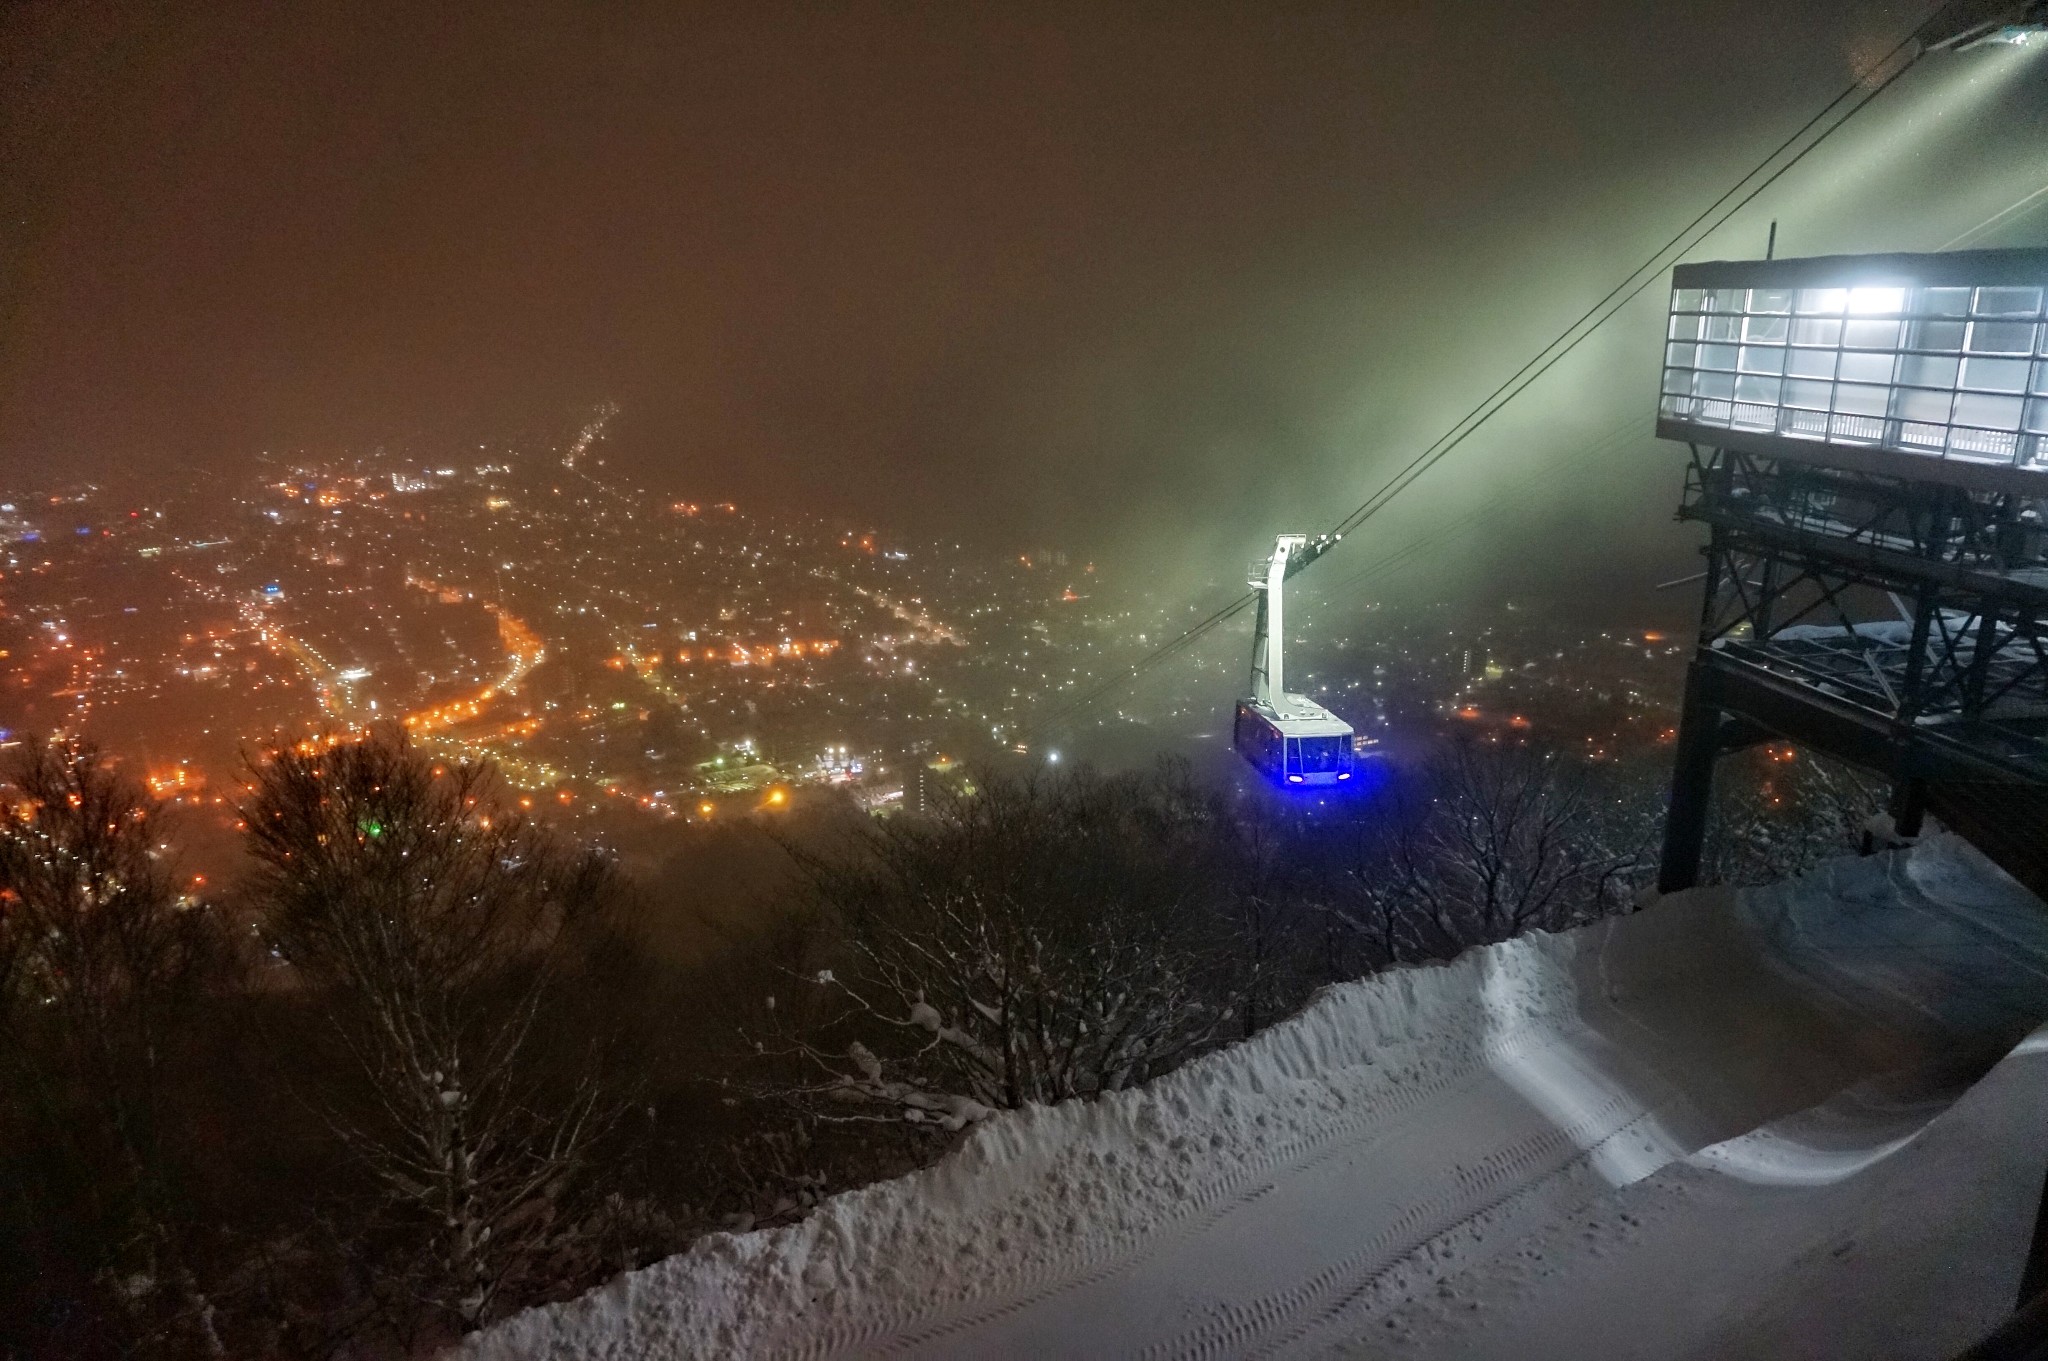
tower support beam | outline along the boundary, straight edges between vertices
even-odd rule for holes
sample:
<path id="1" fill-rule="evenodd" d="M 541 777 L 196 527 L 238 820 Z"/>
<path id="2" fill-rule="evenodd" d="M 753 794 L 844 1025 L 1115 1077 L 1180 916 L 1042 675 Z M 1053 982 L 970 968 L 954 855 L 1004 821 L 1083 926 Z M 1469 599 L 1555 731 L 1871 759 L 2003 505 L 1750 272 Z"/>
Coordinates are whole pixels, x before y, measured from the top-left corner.
<path id="1" fill-rule="evenodd" d="M 1715 696 L 1714 673 L 1696 660 L 1688 670 L 1684 706 L 1680 721 L 1658 882 L 1659 892 L 1669 893 L 1691 888 L 1698 882 L 1712 797 L 1714 769 L 1722 748 L 1724 713 Z"/>
<path id="2" fill-rule="evenodd" d="M 2048 897 L 2048 833 L 2021 824 L 2046 822 L 2035 810 L 2048 798 L 2048 536 L 2043 501 L 1772 460 L 1722 449 L 1696 450 L 1680 517 L 1707 525 L 1705 589 L 1697 649 L 1688 673 L 1659 878 L 1669 892 L 1698 882 L 1709 822 L 1716 756 L 1761 740 L 1785 740 L 1861 767 L 1893 784 L 1889 813 L 1898 834 L 1917 836 L 1929 809 L 2022 881 Z"/>

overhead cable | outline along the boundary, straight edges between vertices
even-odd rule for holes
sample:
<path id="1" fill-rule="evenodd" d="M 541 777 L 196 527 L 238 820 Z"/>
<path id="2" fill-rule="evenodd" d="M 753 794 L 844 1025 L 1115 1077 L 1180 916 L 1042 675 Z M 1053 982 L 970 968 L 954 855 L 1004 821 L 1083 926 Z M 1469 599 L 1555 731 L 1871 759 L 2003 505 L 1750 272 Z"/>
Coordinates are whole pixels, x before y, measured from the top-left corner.
<path id="1" fill-rule="evenodd" d="M 1334 536 L 1346 535 L 1370 519 L 1584 341 L 1669 267 L 1779 180 L 1913 67 L 1922 19 L 1907 36 L 1844 89 L 1562 331 L 1497 388 L 1415 456 L 1329 531 Z M 1023 735 L 1027 740 L 1067 719 L 1182 650 L 1253 603 L 1259 593 L 1250 590 L 1031 726 Z M 1889 66 L 1892 70 L 1874 83 L 1865 83 Z M 1828 121 L 1847 102 L 1846 111 Z"/>

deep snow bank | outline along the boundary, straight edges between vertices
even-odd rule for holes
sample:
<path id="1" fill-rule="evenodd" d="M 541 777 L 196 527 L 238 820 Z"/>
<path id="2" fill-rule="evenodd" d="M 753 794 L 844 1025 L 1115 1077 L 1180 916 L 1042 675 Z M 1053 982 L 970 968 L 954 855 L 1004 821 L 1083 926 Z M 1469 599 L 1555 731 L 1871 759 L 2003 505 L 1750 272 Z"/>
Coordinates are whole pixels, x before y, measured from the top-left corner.
<path id="1" fill-rule="evenodd" d="M 798 1225 L 741 1235 L 713 1235 L 681 1254 L 568 1303 L 527 1312 L 467 1341 L 470 1358 L 812 1355 L 910 1350 L 1017 1355 L 1080 1351 L 1233 1354 L 1260 1346 L 1298 1352 L 1335 1344 L 1471 1264 L 1690 1154 L 1887 1073 L 1947 1097 L 1987 1066 L 2041 1013 L 2048 932 L 2037 903 L 1960 843 L 1937 839 L 1909 853 L 1839 863 L 1801 883 L 1739 896 L 1706 890 L 1564 936 L 1538 935 L 1326 990 L 1298 1017 L 1134 1092 L 994 1117 L 932 1169 L 835 1197 Z"/>
<path id="2" fill-rule="evenodd" d="M 1401 970 L 1324 990 L 1302 1014 L 1244 1043 L 1198 1060 L 1139 1090 L 999 1115 L 979 1125 L 958 1150 L 930 1169 L 834 1197 L 798 1225 L 740 1235 L 714 1234 L 684 1254 L 626 1276 L 580 1300 L 519 1315 L 469 1343 L 473 1356 L 700 1356 L 849 1348 L 915 1312 L 1072 1268 L 1077 1251 L 1110 1249 L 1170 1218 L 1199 1211 L 1237 1186 L 1348 1126 L 1425 1100 L 1454 1074 L 1484 1066 L 1492 1022 L 1475 1003 L 1489 970 L 1515 979 L 1512 1013 L 1520 1022 L 1570 1019 L 1573 1009 L 1555 956 L 1569 954 L 1566 938 L 1537 936 L 1469 954 L 1450 964 Z M 1513 1029 L 1494 1042 L 1512 1046 Z"/>
<path id="3" fill-rule="evenodd" d="M 2039 1114 L 2048 1103 L 2048 1032 L 2039 1032 L 1935 1117 L 1898 1094 L 1862 1089 L 1699 1153 L 1562 1218 L 1409 1299 L 1377 1321 L 1370 1348 L 1346 1338 L 1331 1354 L 1511 1361 L 1563 1356 L 1618 1361 L 1748 1361 L 1766 1357 L 1843 1358 L 1847 1361 L 1946 1361 L 1989 1332 L 2014 1306 L 2047 1156 Z"/>

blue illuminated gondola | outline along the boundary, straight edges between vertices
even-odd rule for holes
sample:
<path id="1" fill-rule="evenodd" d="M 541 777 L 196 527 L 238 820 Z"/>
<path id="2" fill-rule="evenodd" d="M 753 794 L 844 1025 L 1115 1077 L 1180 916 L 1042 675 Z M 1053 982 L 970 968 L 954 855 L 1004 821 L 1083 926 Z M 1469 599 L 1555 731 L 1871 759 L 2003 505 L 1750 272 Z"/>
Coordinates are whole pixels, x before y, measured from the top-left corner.
<path id="1" fill-rule="evenodd" d="M 1280 535 L 1271 558 L 1251 565 L 1247 582 L 1259 591 L 1250 694 L 1237 704 L 1232 740 L 1240 755 L 1274 782 L 1289 786 L 1335 785 L 1353 778 L 1353 731 L 1351 726 L 1308 698 L 1284 691 L 1284 581 L 1338 541 L 1334 535 L 1312 541 L 1301 535 Z"/>

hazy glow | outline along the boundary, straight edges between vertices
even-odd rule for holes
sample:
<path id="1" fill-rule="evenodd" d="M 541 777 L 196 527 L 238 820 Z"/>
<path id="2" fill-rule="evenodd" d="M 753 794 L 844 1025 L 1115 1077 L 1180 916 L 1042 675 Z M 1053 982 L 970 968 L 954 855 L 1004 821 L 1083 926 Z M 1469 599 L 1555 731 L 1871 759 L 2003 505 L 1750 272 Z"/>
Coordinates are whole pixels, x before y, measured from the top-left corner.
<path id="1" fill-rule="evenodd" d="M 1779 254 L 1809 255 L 1841 250 L 1907 248 L 1911 238 L 1901 236 L 1900 203 L 1890 202 L 1883 213 L 1847 224 L 1852 239 L 1818 227 L 1819 222 L 1837 218 L 1871 191 L 1898 183 L 1902 170 L 1923 158 L 1942 155 L 1942 143 L 1960 133 L 1980 132 L 1985 111 L 2027 77 L 2038 78 L 2040 49 L 2001 48 L 1928 57 L 1853 126 L 1713 237 L 1690 258 L 1738 258 L 1759 252 L 1755 249 L 1725 249 L 1729 231 L 1753 235 L 1752 215 L 1765 212 L 1784 221 L 1780 241 L 1795 247 Z M 1908 223 L 1950 202 L 1966 201 L 1966 193 L 1956 192 L 1911 207 Z M 1874 232 L 1868 245 L 1852 237 Z M 2035 160 L 2028 173 L 2038 173 L 2041 165 Z M 1930 243 L 1948 233 L 1929 234 Z"/>

